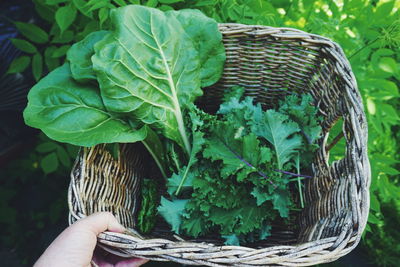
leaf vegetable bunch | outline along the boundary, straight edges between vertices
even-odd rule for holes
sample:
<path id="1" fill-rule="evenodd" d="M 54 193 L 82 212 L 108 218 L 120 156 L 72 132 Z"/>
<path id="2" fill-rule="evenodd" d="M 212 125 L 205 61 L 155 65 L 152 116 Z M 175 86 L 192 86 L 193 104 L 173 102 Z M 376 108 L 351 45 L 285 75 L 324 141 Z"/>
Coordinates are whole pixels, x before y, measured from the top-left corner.
<path id="1" fill-rule="evenodd" d="M 113 10 L 110 15 L 112 30 L 93 32 L 69 49 L 66 63 L 50 73 L 32 88 L 28 96 L 28 105 L 24 112 L 26 124 L 40 129 L 49 137 L 58 141 L 88 147 L 103 143 L 123 143 L 142 142 L 153 158 L 166 182 L 167 192 L 158 200 L 156 196 L 156 185 L 147 179 L 143 183 L 143 202 L 137 219 L 139 231 L 151 232 L 159 201 L 158 213 L 170 224 L 174 232 L 196 237 L 217 231 L 230 244 L 265 239 L 270 233 L 272 221 L 278 217 L 287 218 L 292 203 L 288 188 L 292 176 L 296 177 L 301 191 L 300 178 L 300 169 L 309 164 L 321 129 L 316 115 L 317 111 L 310 103 L 313 99 L 308 95 L 301 97 L 295 95 L 289 96 L 275 109 L 265 110 L 250 97 L 244 97 L 244 89 L 239 87 L 231 88 L 225 95 L 217 114 L 207 114 L 194 104 L 196 99 L 204 93 L 201 89 L 217 82 L 221 76 L 225 59 L 225 53 L 217 23 L 197 10 L 161 11 L 151 8 L 132 5 Z"/>

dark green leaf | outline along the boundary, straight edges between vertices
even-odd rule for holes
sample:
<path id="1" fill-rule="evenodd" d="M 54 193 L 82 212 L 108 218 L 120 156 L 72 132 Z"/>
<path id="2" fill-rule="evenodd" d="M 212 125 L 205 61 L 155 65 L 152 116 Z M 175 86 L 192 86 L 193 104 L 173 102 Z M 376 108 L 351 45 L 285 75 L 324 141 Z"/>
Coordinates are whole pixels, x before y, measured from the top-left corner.
<path id="1" fill-rule="evenodd" d="M 69 168 L 70 166 L 71 168 L 71 161 L 70 157 L 65 149 L 60 145 L 59 145 L 56 152 L 60 163 L 64 166 Z"/>
<path id="2" fill-rule="evenodd" d="M 36 43 L 42 44 L 48 42 L 49 38 L 48 34 L 42 29 L 39 27 L 33 24 L 26 23 L 20 22 L 15 22 L 15 24 L 20 33 L 27 38 L 33 42 Z"/>
<path id="3" fill-rule="evenodd" d="M 55 152 L 53 152 L 47 155 L 41 160 L 40 165 L 44 173 L 47 174 L 54 172 L 58 169 L 59 162 L 58 161 L 57 156 Z"/>
<path id="4" fill-rule="evenodd" d="M 71 46 L 69 45 L 64 45 L 55 49 L 54 50 L 51 56 L 53 57 L 51 58 L 59 58 L 66 55 L 67 51 L 69 50 Z"/>
<path id="5" fill-rule="evenodd" d="M 46 4 L 51 6 L 52 5 L 56 5 L 58 4 L 67 2 L 69 0 L 45 0 Z"/>
<path id="6" fill-rule="evenodd" d="M 53 58 L 52 56 L 56 49 L 57 49 L 55 46 L 51 46 L 45 49 L 44 57 L 45 63 L 49 71 L 51 71 L 60 66 L 60 62 L 59 58 Z"/>
<path id="7" fill-rule="evenodd" d="M 52 142 L 45 142 L 40 144 L 36 147 L 36 151 L 38 151 L 40 153 L 46 153 L 51 152 L 57 149 L 58 145 L 56 143 Z"/>
<path id="8" fill-rule="evenodd" d="M 171 4 L 181 2 L 185 0 L 158 0 L 160 3 L 165 4 Z"/>
<path id="9" fill-rule="evenodd" d="M 7 71 L 7 73 L 16 73 L 23 72 L 29 65 L 31 60 L 30 57 L 26 56 L 20 56 L 12 61 Z"/>
<path id="10" fill-rule="evenodd" d="M 79 147 L 77 146 L 72 145 L 68 144 L 66 144 L 66 149 L 71 158 L 75 158 L 76 157 L 79 150 Z"/>
<path id="11" fill-rule="evenodd" d="M 36 47 L 27 41 L 25 40 L 12 38 L 10 39 L 14 46 L 18 48 L 20 50 L 27 53 L 31 53 L 32 54 L 37 52 L 37 51 Z"/>
<path id="12" fill-rule="evenodd" d="M 128 123 L 110 113 L 105 109 L 97 88 L 87 85 L 82 85 L 77 83 L 72 79 L 69 64 L 65 64 L 49 74 L 31 89 L 28 95 L 28 105 L 24 111 L 24 116 L 25 122 L 28 126 L 39 128 L 49 137 L 60 142 L 65 142 L 80 146 L 92 146 L 101 143 L 109 143 L 120 142 L 122 143 L 139 141 L 144 139 L 146 135 L 146 129 L 144 128 L 137 130 L 131 128 Z"/>
<path id="13" fill-rule="evenodd" d="M 32 70 L 33 76 L 37 82 L 40 78 L 41 78 L 43 69 L 43 58 L 41 54 L 38 53 L 34 55 L 32 59 Z"/>
<path id="14" fill-rule="evenodd" d="M 62 44 L 71 42 L 74 38 L 74 32 L 70 30 L 67 30 L 63 32 L 55 35 L 51 42 L 51 43 Z"/>

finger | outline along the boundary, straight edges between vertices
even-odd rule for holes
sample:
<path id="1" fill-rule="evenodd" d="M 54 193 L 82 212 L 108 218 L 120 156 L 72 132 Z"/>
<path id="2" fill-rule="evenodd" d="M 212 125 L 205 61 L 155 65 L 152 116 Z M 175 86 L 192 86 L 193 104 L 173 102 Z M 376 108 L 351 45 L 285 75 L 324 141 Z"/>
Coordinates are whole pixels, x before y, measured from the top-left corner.
<path id="1" fill-rule="evenodd" d="M 102 232 L 109 230 L 107 231 L 109 231 L 121 233 L 125 231 L 125 229 L 110 212 L 99 212 L 91 215 L 83 219 L 77 221 L 73 226 L 76 227 L 84 227 L 93 232 L 96 236 Z"/>

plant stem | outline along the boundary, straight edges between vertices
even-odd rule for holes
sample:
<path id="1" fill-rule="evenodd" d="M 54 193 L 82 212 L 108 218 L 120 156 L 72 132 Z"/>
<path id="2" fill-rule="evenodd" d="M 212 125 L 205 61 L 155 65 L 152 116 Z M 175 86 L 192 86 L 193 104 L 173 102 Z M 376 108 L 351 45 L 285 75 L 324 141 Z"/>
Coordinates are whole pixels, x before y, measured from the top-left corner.
<path id="1" fill-rule="evenodd" d="M 168 178 L 161 163 L 159 159 L 152 149 L 150 147 L 146 141 L 144 139 L 142 142 L 143 144 L 151 155 L 159 168 L 160 171 L 164 179 L 166 179 Z"/>
<path id="2" fill-rule="evenodd" d="M 367 44 L 359 49 L 350 56 L 349 55 L 349 60 L 359 53 L 360 52 L 366 48 L 374 43 L 379 40 L 379 37 L 377 37 L 377 38 Z"/>
<path id="3" fill-rule="evenodd" d="M 300 175 L 300 160 L 299 153 L 297 153 L 296 164 L 296 166 L 297 172 L 299 176 L 298 175 L 297 179 L 299 190 L 300 200 L 301 208 L 304 208 L 304 203 L 302 190 L 302 186 L 300 177 L 299 173 Z"/>

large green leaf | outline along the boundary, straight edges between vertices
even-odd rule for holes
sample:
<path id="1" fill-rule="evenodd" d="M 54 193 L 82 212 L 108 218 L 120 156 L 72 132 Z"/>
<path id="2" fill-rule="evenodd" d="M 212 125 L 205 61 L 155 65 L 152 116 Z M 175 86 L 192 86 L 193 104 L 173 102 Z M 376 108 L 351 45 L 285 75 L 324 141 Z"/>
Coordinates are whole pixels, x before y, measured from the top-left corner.
<path id="1" fill-rule="evenodd" d="M 168 17 L 161 11 L 140 6 L 128 6 L 114 10 L 111 14 L 111 21 L 115 29 L 114 33 L 110 35 L 95 45 L 95 54 L 92 58 L 94 68 L 97 74 L 103 100 L 105 105 L 108 110 L 120 113 L 124 112 L 136 119 L 148 124 L 153 124 L 155 129 L 184 147 L 187 153 L 190 154 L 190 146 L 182 118 L 182 110 L 188 103 L 192 103 L 196 97 L 202 94 L 200 87 L 200 66 L 198 53 L 191 40 L 186 34 L 179 21 L 172 17 Z"/>
<path id="2" fill-rule="evenodd" d="M 214 84 L 221 77 L 226 56 L 225 55 L 225 50 L 222 41 L 222 35 L 218 29 L 218 25 L 215 20 L 208 17 L 198 10 L 196 9 L 185 9 L 178 11 L 170 11 L 166 12 L 166 16 L 173 16 L 179 20 L 185 31 L 192 39 L 199 53 L 201 68 L 201 86 L 204 87 Z"/>
<path id="3" fill-rule="evenodd" d="M 91 33 L 81 41 L 75 44 L 71 47 L 67 53 L 67 59 L 70 63 L 72 77 L 76 80 L 80 82 L 86 82 L 90 80 L 96 80 L 96 75 L 93 69 L 91 58 L 94 53 L 94 45 L 99 41 L 103 39 L 109 32 L 107 31 L 97 31 L 92 33 Z"/>
<path id="4" fill-rule="evenodd" d="M 138 130 L 132 129 L 126 122 L 107 111 L 103 104 L 97 89 L 91 86 L 78 84 L 72 79 L 69 64 L 67 63 L 52 72 L 33 87 L 28 95 L 28 105 L 24 111 L 24 118 L 27 125 L 40 129 L 51 138 L 55 140 L 81 146 L 92 146 L 100 143 L 121 142 L 134 142 L 142 140 L 146 137 L 146 132 L 145 128 Z"/>

